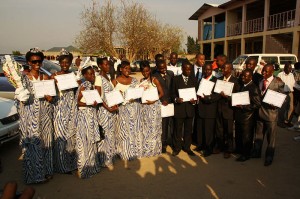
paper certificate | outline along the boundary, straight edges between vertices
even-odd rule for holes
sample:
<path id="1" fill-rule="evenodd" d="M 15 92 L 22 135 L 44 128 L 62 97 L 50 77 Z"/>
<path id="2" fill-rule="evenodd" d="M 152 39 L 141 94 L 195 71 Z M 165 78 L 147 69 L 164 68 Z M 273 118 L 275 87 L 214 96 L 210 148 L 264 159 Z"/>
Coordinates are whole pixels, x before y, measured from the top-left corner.
<path id="1" fill-rule="evenodd" d="M 147 103 L 147 101 L 154 101 L 159 100 L 159 97 L 157 88 L 150 88 L 152 89 L 148 89 L 143 92 L 142 99 L 142 103 Z"/>
<path id="2" fill-rule="evenodd" d="M 219 93 L 221 93 L 223 91 L 225 95 L 230 96 L 232 95 L 232 91 L 233 89 L 234 83 L 221 80 L 217 80 L 216 85 L 214 91 L 214 92 Z"/>
<path id="3" fill-rule="evenodd" d="M 207 80 L 203 78 L 202 79 L 200 83 L 199 90 L 198 88 L 197 95 L 198 95 L 202 97 L 204 97 L 204 95 L 210 95 L 212 92 L 213 88 L 215 84 L 214 82 Z"/>
<path id="4" fill-rule="evenodd" d="M 56 96 L 56 92 L 54 80 L 53 79 L 51 80 L 46 80 L 34 82 L 33 83 L 35 95 L 36 98 L 44 98 L 45 95 L 54 96 Z"/>
<path id="5" fill-rule="evenodd" d="M 102 100 L 97 90 L 85 90 L 87 91 L 82 91 L 83 96 L 86 102 L 86 105 L 93 105 L 95 101 L 99 104 L 100 103 L 102 103 Z"/>
<path id="6" fill-rule="evenodd" d="M 174 116 L 174 104 L 168 104 L 167 106 L 161 105 L 161 117 L 169 117 Z"/>
<path id="7" fill-rule="evenodd" d="M 124 102 L 124 99 L 120 91 L 119 90 L 116 90 L 112 91 L 108 93 L 105 94 L 106 99 L 107 103 L 108 106 L 111 107 L 115 105 L 117 105 Z"/>
<path id="8" fill-rule="evenodd" d="M 174 75 L 177 76 L 182 74 L 182 70 L 181 67 L 167 66 L 167 70 L 173 71 Z"/>
<path id="9" fill-rule="evenodd" d="M 245 92 L 232 93 L 232 106 L 241 105 L 248 105 L 250 104 L 249 91 L 243 91 Z"/>
<path id="10" fill-rule="evenodd" d="M 179 98 L 182 98 L 183 100 L 183 102 L 187 102 L 191 100 L 192 99 L 197 100 L 196 92 L 195 87 L 191 87 L 193 88 L 178 89 L 179 94 Z"/>
<path id="11" fill-rule="evenodd" d="M 67 74 L 59 75 L 55 76 L 55 79 L 57 79 L 57 84 L 58 88 L 60 91 L 69 89 L 78 87 L 78 82 L 77 84 L 76 78 L 74 74 L 75 73 L 71 73 Z"/>
<path id="12" fill-rule="evenodd" d="M 144 90 L 144 88 L 142 87 L 138 88 L 128 88 L 126 92 L 125 100 L 136 99 L 141 98 L 143 94 Z"/>
<path id="13" fill-rule="evenodd" d="M 263 102 L 273 105 L 279 108 L 281 108 L 281 107 L 285 100 L 286 96 L 286 95 L 272 90 L 268 89 L 263 100 Z"/>

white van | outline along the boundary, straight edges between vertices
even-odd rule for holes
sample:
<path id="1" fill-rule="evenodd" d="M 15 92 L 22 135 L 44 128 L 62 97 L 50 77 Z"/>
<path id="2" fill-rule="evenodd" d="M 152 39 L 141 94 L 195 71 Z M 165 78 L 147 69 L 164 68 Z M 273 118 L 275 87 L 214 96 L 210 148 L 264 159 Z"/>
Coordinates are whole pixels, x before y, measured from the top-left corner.
<path id="1" fill-rule="evenodd" d="M 263 60 L 267 63 L 276 64 L 276 63 L 280 65 L 280 68 L 283 68 L 285 63 L 287 62 L 291 62 L 293 68 L 293 64 L 297 62 L 298 62 L 297 56 L 293 54 L 244 54 L 239 56 L 232 62 L 233 66 L 236 71 L 240 71 L 244 69 L 245 65 L 247 59 L 251 58 L 255 58 L 257 60 L 258 66 L 261 60 Z"/>

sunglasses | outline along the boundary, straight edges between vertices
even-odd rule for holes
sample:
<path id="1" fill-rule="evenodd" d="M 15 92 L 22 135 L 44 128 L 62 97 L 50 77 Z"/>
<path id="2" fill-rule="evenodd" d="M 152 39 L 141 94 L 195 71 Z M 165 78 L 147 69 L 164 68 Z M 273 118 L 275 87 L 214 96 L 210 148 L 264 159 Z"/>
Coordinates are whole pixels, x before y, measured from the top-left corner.
<path id="1" fill-rule="evenodd" d="M 44 61 L 40 60 L 34 60 L 30 61 L 33 65 L 34 64 L 40 63 L 40 64 Z"/>

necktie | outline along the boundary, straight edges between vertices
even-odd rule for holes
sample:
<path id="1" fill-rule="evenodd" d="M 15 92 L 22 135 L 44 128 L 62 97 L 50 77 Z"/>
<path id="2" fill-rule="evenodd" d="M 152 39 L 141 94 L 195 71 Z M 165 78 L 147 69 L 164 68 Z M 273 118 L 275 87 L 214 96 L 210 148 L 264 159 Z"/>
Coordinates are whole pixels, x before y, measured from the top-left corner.
<path id="1" fill-rule="evenodd" d="M 200 79 L 199 74 L 200 76 L 200 67 L 197 67 L 196 79 L 197 77 L 198 81 Z"/>
<path id="2" fill-rule="evenodd" d="M 264 93 L 267 87 L 267 84 L 268 80 L 264 79 L 263 82 L 262 90 Z"/>
<path id="3" fill-rule="evenodd" d="M 166 74 L 162 74 L 162 77 L 165 81 L 166 79 Z"/>
<path id="4" fill-rule="evenodd" d="M 188 77 L 184 77 L 184 82 L 187 86 L 188 81 Z"/>

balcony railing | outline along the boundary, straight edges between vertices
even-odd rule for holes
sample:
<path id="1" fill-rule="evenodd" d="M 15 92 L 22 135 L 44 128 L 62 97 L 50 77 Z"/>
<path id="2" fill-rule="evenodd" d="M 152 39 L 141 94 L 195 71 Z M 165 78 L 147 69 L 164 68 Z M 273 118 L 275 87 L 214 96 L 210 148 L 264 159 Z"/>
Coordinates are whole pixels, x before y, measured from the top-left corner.
<path id="1" fill-rule="evenodd" d="M 227 26 L 227 36 L 232 36 L 241 35 L 242 33 L 242 22 L 237 22 L 239 23 L 232 24 Z"/>
<path id="2" fill-rule="evenodd" d="M 290 10 L 285 12 L 279 13 L 272 15 L 269 16 L 268 25 L 268 30 L 278 29 L 292 27 L 295 25 L 295 11 L 297 10 Z"/>
<path id="3" fill-rule="evenodd" d="M 264 18 L 262 17 L 263 18 L 252 19 L 254 20 L 249 20 L 245 22 L 245 27 L 244 34 L 246 34 L 258 32 L 262 32 L 264 29 Z"/>

